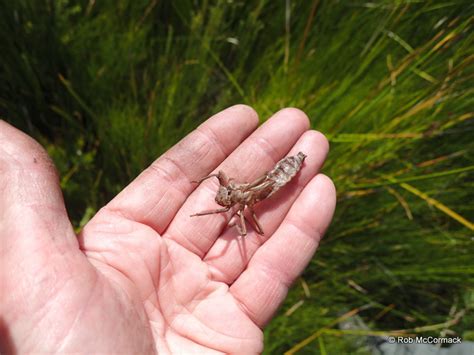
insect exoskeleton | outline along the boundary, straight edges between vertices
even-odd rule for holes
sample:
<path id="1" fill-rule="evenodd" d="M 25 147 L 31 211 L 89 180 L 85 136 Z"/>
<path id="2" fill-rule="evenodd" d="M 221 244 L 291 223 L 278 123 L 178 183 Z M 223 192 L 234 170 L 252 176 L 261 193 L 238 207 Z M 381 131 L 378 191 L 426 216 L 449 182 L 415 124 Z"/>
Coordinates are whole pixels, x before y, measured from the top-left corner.
<path id="1" fill-rule="evenodd" d="M 296 156 L 289 156 L 279 161 L 272 170 L 268 171 L 257 179 L 250 183 L 235 183 L 233 179 L 229 179 L 223 171 L 209 175 L 195 182 L 199 183 L 211 177 L 217 177 L 220 185 L 215 199 L 217 203 L 224 207 L 219 209 L 204 211 L 191 215 L 191 217 L 225 212 L 229 211 L 232 206 L 238 205 L 238 209 L 236 213 L 240 218 L 236 226 L 240 235 L 244 237 L 247 233 L 244 211 L 247 208 L 253 221 L 256 230 L 258 234 L 264 234 L 261 226 L 253 209 L 253 206 L 264 199 L 269 197 L 289 182 L 298 172 L 301 168 L 306 155 L 300 151 Z"/>
<path id="2" fill-rule="evenodd" d="M 276 164 L 275 168 L 267 173 L 268 179 L 273 181 L 274 183 L 273 191 L 271 193 L 268 197 L 285 185 L 297 174 L 301 167 L 306 156 L 304 153 L 300 152 L 295 156 L 290 156 L 285 158 L 281 160 Z"/>

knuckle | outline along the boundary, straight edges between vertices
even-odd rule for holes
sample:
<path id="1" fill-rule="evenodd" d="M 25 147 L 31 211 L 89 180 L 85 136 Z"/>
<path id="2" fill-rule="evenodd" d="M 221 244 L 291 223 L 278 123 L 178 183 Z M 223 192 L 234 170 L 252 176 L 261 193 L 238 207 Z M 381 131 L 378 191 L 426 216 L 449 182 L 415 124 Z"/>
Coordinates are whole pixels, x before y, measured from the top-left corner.
<path id="1" fill-rule="evenodd" d="M 42 145 L 33 138 L 3 121 L 0 124 L 0 149 L 2 152 L 0 160 L 1 162 L 0 166 L 2 171 L 9 170 L 16 170 L 20 169 L 25 170 L 30 170 L 43 171 L 57 175 L 56 169 L 52 160 Z"/>

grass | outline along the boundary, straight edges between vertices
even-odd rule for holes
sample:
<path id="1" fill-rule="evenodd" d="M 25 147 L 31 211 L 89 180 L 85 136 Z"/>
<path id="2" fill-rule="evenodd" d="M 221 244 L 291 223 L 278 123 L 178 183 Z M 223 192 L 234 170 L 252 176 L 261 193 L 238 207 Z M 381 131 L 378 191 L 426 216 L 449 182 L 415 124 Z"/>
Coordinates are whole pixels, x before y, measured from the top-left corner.
<path id="1" fill-rule="evenodd" d="M 315 258 L 291 291 L 279 314 L 265 331 L 266 353 L 292 352 L 313 353 L 367 352 L 360 335 L 401 333 L 431 335 L 455 334 L 473 340 L 474 317 L 473 172 L 473 113 L 474 35 L 472 31 L 474 8 L 470 1 L 288 1 L 176 1 L 34 1 L 18 0 L 1 6 L 0 39 L 3 50 L 0 71 L 0 114 L 39 140 L 51 154 L 61 174 L 64 193 L 73 223 L 79 228 L 143 168 L 211 114 L 238 102 L 256 107 L 262 121 L 284 106 L 297 106 L 308 112 L 313 127 L 328 135 L 332 149 L 323 171 L 334 179 L 338 190 L 338 206 L 335 219 Z M 368 325 L 368 330 L 343 330 L 339 326 L 343 320 L 356 314 Z"/>

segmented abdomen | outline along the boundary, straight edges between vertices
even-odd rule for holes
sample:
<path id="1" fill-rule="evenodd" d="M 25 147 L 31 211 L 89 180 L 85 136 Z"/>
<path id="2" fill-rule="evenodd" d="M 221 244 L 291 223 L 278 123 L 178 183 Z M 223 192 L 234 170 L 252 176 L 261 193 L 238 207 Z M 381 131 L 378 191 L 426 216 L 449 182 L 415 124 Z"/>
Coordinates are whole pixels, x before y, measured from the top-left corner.
<path id="1" fill-rule="evenodd" d="M 306 157 L 304 153 L 300 152 L 295 156 L 291 156 L 283 159 L 278 162 L 273 169 L 266 173 L 259 179 L 261 182 L 247 189 L 246 192 L 250 192 L 248 200 L 248 203 L 252 205 L 269 197 L 290 181 L 298 172 L 301 168 L 303 162 Z"/>
<path id="2" fill-rule="evenodd" d="M 283 159 L 279 161 L 273 169 L 267 173 L 267 179 L 273 182 L 272 191 L 267 197 L 271 195 L 277 191 L 283 186 L 289 182 L 298 172 L 301 168 L 303 162 L 306 157 L 304 153 L 300 152 L 295 156 L 290 156 Z"/>

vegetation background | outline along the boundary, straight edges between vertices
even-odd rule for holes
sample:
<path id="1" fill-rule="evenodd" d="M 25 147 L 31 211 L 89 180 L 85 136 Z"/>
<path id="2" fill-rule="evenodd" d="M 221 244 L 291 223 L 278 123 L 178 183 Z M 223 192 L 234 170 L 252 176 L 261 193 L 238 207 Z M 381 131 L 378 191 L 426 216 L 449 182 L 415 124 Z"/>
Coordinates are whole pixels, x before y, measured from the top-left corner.
<path id="1" fill-rule="evenodd" d="M 213 113 L 236 103 L 245 103 L 257 109 L 262 121 L 284 106 L 297 106 L 309 114 L 313 127 L 327 134 L 332 147 L 324 172 L 333 178 L 338 190 L 338 207 L 335 219 L 314 260 L 291 291 L 280 312 L 266 330 L 266 353 L 294 352 L 315 353 L 368 352 L 361 335 L 415 334 L 439 336 L 455 335 L 474 340 L 474 300 L 473 107 L 474 42 L 472 1 L 354 0 L 269 1 L 47 0 L 2 1 L 0 8 L 0 115 L 40 141 L 52 156 L 60 172 L 63 190 L 73 223 L 78 229 L 105 203 L 158 156 Z"/>

